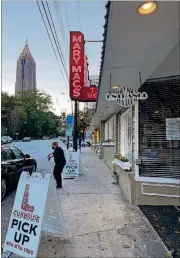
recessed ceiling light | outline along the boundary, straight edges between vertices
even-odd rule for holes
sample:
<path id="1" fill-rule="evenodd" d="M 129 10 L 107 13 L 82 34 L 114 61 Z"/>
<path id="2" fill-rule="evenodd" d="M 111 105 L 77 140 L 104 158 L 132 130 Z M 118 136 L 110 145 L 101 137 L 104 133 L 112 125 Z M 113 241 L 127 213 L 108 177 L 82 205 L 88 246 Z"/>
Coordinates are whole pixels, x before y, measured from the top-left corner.
<path id="1" fill-rule="evenodd" d="M 138 12 L 142 15 L 147 15 L 155 11 L 157 7 L 157 2 L 153 1 L 149 1 L 142 3 L 138 8 Z"/>

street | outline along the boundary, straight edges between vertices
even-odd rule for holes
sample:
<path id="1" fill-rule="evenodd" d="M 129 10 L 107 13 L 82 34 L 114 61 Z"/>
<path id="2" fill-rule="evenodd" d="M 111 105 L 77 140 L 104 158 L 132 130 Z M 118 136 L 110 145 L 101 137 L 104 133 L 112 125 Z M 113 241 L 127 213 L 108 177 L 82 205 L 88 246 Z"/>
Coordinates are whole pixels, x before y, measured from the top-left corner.
<path id="1" fill-rule="evenodd" d="M 64 218 L 67 231 L 67 237 L 65 240 L 52 236 L 42 236 L 39 251 L 38 257 L 156 257 L 162 257 L 167 251 L 160 240 L 147 222 L 142 214 L 137 207 L 131 205 L 126 201 L 122 192 L 118 185 L 112 184 L 113 180 L 109 168 L 94 154 L 90 148 L 83 148 L 83 152 L 81 160 L 81 164 L 83 171 L 83 175 L 73 180 L 64 180 L 63 185 L 63 189 L 58 190 L 58 194 Z M 47 156 L 51 151 L 51 143 L 53 140 L 35 141 L 25 143 L 20 142 L 13 144 L 24 152 L 33 156 L 37 160 L 38 166 L 38 172 L 45 173 L 51 173 L 53 168 L 53 162 L 47 162 Z M 4 240 L 14 200 L 15 191 L 5 198 L 2 204 L 2 245 Z"/>

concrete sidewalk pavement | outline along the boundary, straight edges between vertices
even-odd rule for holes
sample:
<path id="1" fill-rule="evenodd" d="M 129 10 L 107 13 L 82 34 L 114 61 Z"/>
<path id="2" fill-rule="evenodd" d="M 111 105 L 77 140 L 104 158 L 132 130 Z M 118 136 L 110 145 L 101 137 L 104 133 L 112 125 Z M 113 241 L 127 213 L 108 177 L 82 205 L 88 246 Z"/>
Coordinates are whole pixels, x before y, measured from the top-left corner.
<path id="1" fill-rule="evenodd" d="M 68 234 L 68 238 L 64 240 L 54 237 L 43 237 L 41 241 L 38 257 L 164 257 L 166 250 L 161 242 L 137 207 L 129 205 L 124 198 L 119 186 L 112 184 L 113 180 L 110 169 L 89 149 L 83 149 L 82 159 L 81 157 L 83 175 L 76 179 L 72 180 L 64 180 L 63 189 L 57 191 L 58 193 Z"/>

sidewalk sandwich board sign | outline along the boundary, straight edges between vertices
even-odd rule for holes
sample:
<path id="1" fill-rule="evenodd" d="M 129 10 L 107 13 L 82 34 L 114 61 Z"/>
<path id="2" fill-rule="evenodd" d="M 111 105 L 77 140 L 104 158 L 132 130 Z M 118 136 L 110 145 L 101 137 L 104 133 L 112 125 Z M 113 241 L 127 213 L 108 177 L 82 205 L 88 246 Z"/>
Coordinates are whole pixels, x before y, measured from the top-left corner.
<path id="1" fill-rule="evenodd" d="M 64 179 L 69 178 L 74 178 L 79 176 L 80 157 L 80 152 L 78 151 L 76 152 L 68 150 L 66 152 L 66 165 L 63 171 L 63 177 Z"/>
<path id="2" fill-rule="evenodd" d="M 11 252 L 23 257 L 29 257 L 33 258 L 37 257 L 38 251 L 39 246 L 42 232 L 46 234 L 53 234 L 57 236 L 61 236 L 66 235 L 66 232 L 63 218 L 55 186 L 55 182 L 51 174 L 46 174 L 44 179 L 40 173 L 33 173 L 31 177 L 28 172 L 22 172 L 21 176 L 19 180 L 18 186 L 14 203 L 4 244 L 3 252 Z"/>

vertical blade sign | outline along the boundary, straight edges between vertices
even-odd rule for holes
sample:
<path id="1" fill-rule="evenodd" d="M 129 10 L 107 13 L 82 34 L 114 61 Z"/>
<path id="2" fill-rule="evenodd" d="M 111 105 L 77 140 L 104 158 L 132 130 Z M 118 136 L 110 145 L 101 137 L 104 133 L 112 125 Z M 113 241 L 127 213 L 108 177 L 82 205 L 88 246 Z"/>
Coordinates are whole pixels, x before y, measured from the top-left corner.
<path id="1" fill-rule="evenodd" d="M 72 31 L 74 32 L 70 32 L 70 98 L 73 100 L 80 100 L 81 94 L 81 88 L 84 87 L 84 36 L 81 32 L 77 31 Z"/>

